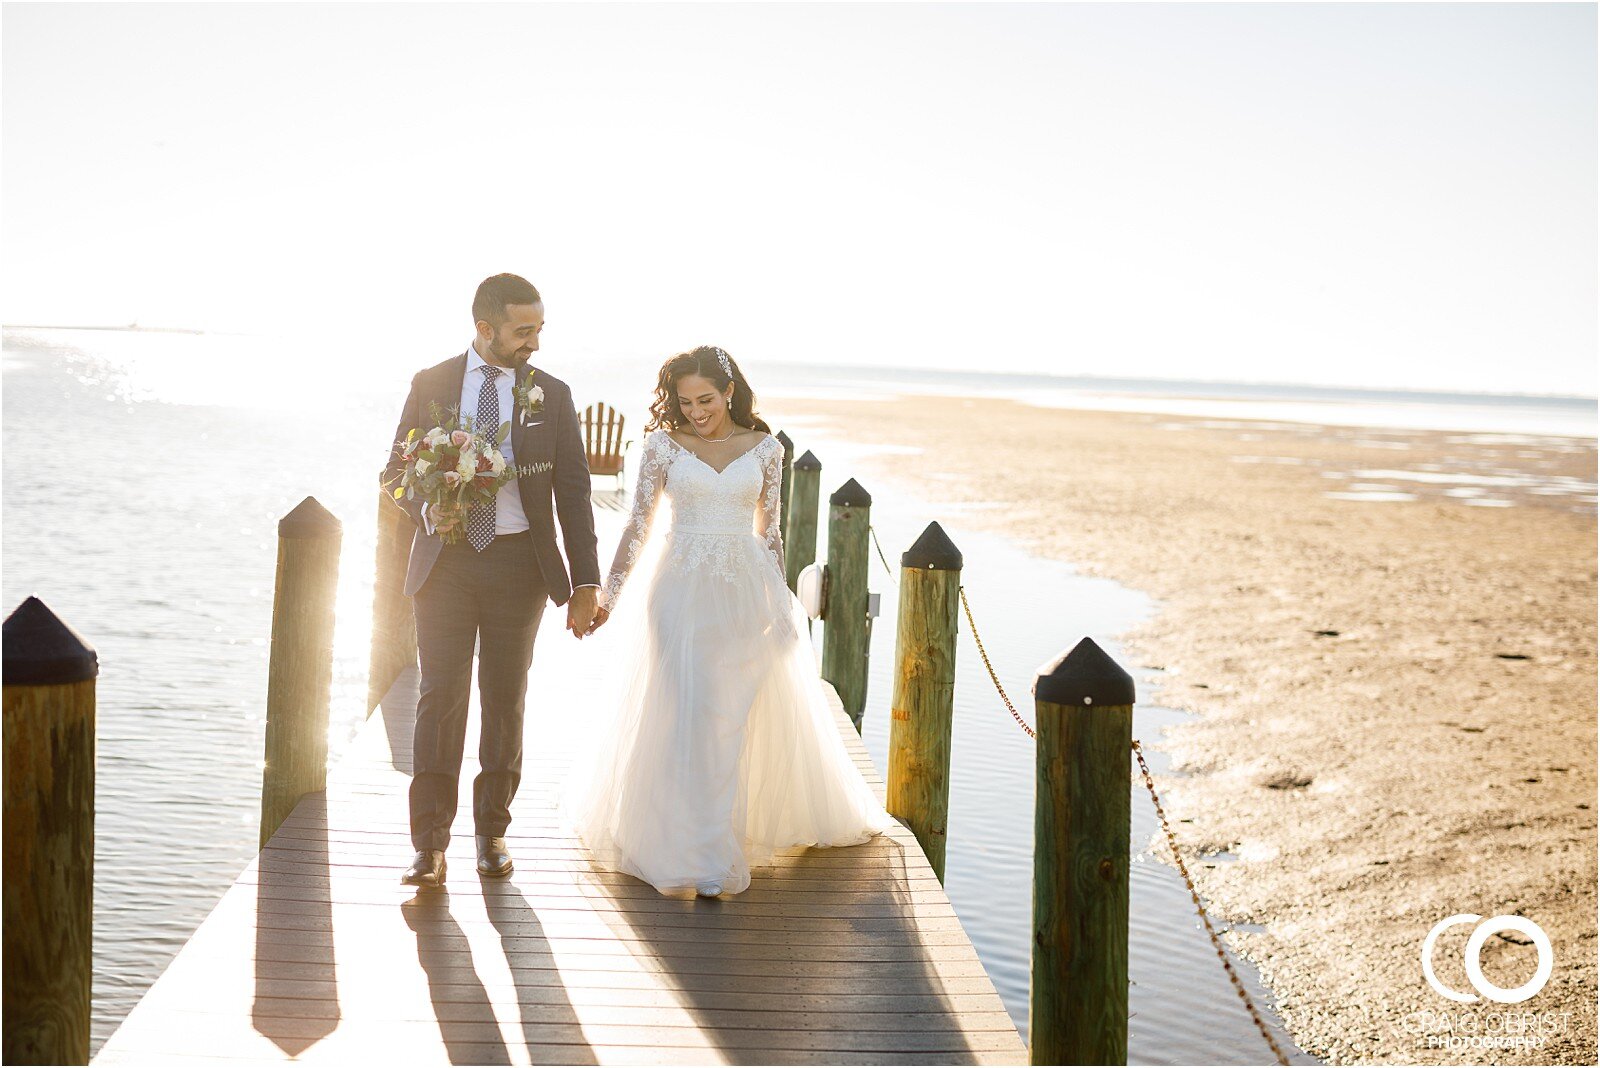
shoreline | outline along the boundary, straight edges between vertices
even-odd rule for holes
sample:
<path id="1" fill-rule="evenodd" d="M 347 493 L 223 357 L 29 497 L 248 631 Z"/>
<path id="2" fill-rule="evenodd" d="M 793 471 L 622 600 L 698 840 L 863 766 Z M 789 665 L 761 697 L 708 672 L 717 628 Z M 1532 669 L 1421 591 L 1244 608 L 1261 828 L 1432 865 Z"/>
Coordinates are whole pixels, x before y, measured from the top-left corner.
<path id="1" fill-rule="evenodd" d="M 1594 442 L 1577 439 L 1528 443 L 1500 434 L 1240 421 L 1219 425 L 1168 415 L 1040 408 L 998 399 L 904 396 L 891 403 L 775 396 L 766 406 L 797 429 L 820 422 L 843 440 L 894 445 L 901 455 L 865 455 L 851 465 L 938 502 L 961 506 L 963 522 L 1010 536 L 1028 551 L 1147 592 L 1159 600 L 1155 617 L 1120 637 L 1141 667 L 1165 669 L 1150 702 L 1196 714 L 1163 738 L 1177 773 L 1159 777 L 1187 853 L 1216 863 L 1192 866 L 1213 915 L 1266 928 L 1228 939 L 1260 969 L 1297 1044 L 1331 1062 L 1589 1063 L 1595 1050 Z M 1518 1009 L 1566 1014 L 1561 1031 L 1534 1049 L 1429 1049 L 1410 1026 L 1416 1014 L 1461 1008 L 1435 995 L 1420 975 L 1419 944 L 1435 922 L 1458 913 L 1525 914 L 1550 934 L 1557 966 L 1544 992 Z M 1485 975 L 1505 987 L 1520 985 L 1533 970 L 1533 948 L 1495 937 L 1482 953 Z M 1440 938 L 1435 966 L 1446 985 L 1470 990 L 1461 964 L 1467 927 Z"/>
<path id="2" fill-rule="evenodd" d="M 1341 390 L 1328 387 L 1299 387 L 1270 384 L 1234 383 L 1168 382 L 1169 391 L 1074 388 L 1059 384 L 997 389 L 990 385 L 979 391 L 967 385 L 909 389 L 894 381 L 863 378 L 855 383 L 840 378 L 833 386 L 800 388 L 780 386 L 762 393 L 774 405 L 869 398 L 885 404 L 933 398 L 951 398 L 1014 402 L 1028 407 L 1085 412 L 1113 412 L 1220 420 L 1243 420 L 1378 431 L 1427 430 L 1458 434 L 1487 434 L 1590 441 L 1600 434 L 1594 399 L 1575 395 L 1430 393 L 1404 390 Z M 1234 392 L 1177 387 L 1234 386 Z"/>

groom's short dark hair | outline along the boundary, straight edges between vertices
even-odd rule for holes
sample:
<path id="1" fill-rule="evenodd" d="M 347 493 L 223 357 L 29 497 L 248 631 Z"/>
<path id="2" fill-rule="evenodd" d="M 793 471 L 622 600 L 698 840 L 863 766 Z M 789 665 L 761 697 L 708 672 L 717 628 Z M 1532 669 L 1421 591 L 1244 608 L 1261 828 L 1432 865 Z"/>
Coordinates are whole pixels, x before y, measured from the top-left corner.
<path id="1" fill-rule="evenodd" d="M 487 278 L 479 285 L 474 298 L 472 308 L 474 322 L 486 321 L 496 328 L 507 321 L 506 306 L 510 304 L 530 304 L 542 302 L 539 292 L 531 283 L 516 274 L 502 273 Z"/>

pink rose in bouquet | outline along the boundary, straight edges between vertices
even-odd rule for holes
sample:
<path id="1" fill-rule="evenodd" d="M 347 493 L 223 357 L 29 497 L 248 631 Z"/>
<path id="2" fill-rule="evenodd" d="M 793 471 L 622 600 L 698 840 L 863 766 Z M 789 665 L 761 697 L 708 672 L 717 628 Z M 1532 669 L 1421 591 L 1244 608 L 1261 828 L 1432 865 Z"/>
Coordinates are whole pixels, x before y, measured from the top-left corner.
<path id="1" fill-rule="evenodd" d="M 436 506 L 440 511 L 465 516 L 472 506 L 490 503 L 501 487 L 515 477 L 499 448 L 509 430 L 509 423 L 503 423 L 490 436 L 473 428 L 469 420 L 464 422 L 454 410 L 442 413 L 436 407 L 431 413 L 439 423 L 423 434 L 411 429 L 401 447 L 402 471 L 392 491 L 396 499 L 421 500 L 425 507 Z M 463 536 L 461 523 L 440 528 L 439 535 L 447 543 L 459 542 Z"/>

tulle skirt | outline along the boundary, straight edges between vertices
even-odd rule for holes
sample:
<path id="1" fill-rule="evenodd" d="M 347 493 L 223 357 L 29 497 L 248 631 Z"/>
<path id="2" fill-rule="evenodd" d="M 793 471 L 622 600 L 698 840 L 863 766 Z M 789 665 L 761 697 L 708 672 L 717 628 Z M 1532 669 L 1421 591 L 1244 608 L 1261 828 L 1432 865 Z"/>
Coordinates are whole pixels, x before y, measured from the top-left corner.
<path id="1" fill-rule="evenodd" d="M 858 844 L 894 824 L 849 756 L 822 687 L 803 611 L 757 535 L 672 530 L 652 538 L 618 599 L 617 610 L 600 632 L 611 640 L 605 667 L 610 689 L 601 699 L 602 721 L 586 729 L 561 797 L 561 813 L 601 868 L 633 874 L 665 893 L 689 892 L 708 882 L 720 883 L 726 894 L 748 888 L 751 867 L 768 864 L 780 848 Z"/>

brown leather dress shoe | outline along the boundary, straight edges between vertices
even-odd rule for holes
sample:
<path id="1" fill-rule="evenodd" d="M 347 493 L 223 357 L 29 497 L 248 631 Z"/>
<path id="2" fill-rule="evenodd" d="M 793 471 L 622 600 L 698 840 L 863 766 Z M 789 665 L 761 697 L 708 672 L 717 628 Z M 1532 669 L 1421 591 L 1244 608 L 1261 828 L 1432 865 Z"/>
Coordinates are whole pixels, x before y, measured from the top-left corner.
<path id="1" fill-rule="evenodd" d="M 490 876 L 508 876 L 513 870 L 513 862 L 507 850 L 504 836 L 475 835 L 477 854 L 476 867 L 480 874 Z"/>
<path id="2" fill-rule="evenodd" d="M 446 874 L 446 863 L 444 851 L 437 849 L 428 849 L 417 852 L 413 861 L 400 878 L 401 883 L 423 887 L 437 887 L 444 885 Z"/>

